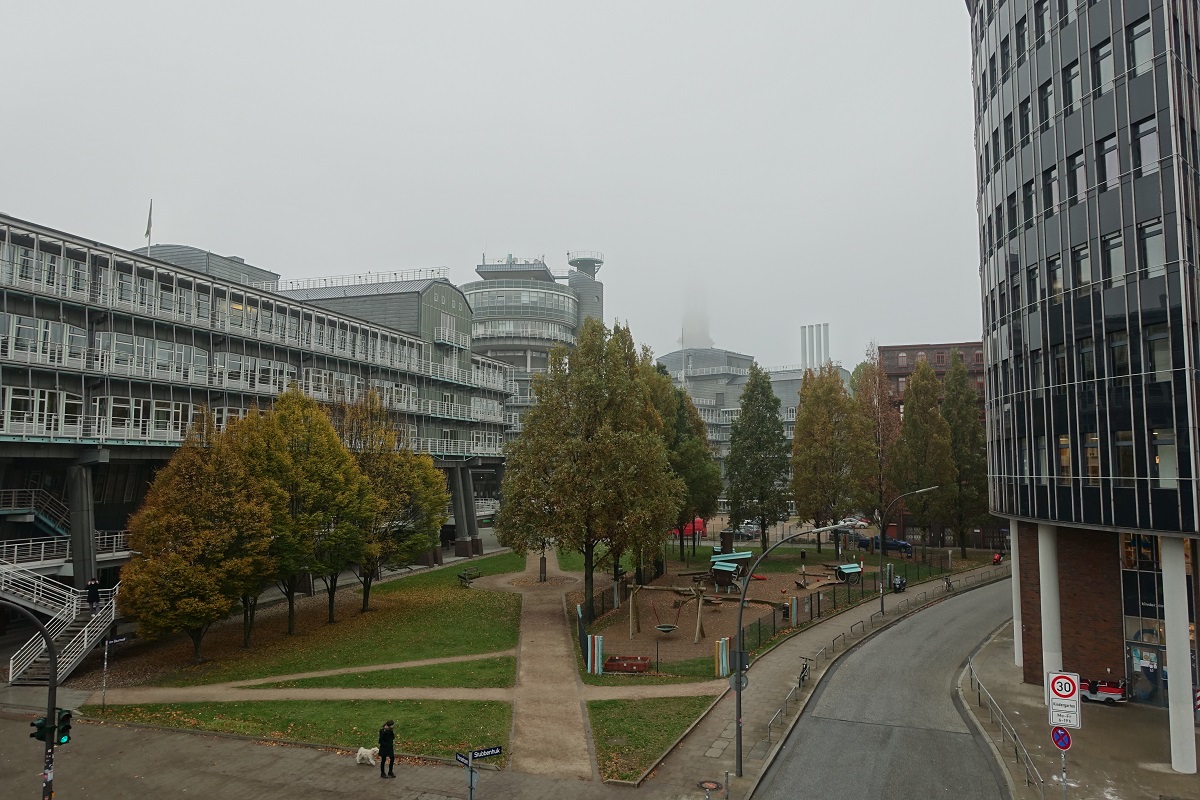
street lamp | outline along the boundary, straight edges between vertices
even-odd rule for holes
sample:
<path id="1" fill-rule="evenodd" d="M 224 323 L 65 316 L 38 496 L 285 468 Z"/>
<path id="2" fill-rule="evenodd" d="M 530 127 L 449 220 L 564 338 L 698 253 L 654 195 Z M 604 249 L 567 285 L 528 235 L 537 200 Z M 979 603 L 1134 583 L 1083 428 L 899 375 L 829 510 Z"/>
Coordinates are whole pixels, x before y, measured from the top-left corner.
<path id="1" fill-rule="evenodd" d="M 886 593 L 884 582 L 884 559 L 886 551 L 886 538 L 887 520 L 894 505 L 903 498 L 936 490 L 939 486 L 935 485 L 902 494 L 893 499 L 884 512 L 880 521 L 879 546 L 880 557 L 878 578 L 880 583 L 881 603 L 881 616 L 885 616 L 885 610 L 884 606 Z"/>
<path id="2" fill-rule="evenodd" d="M 735 753 L 735 775 L 741 778 L 743 774 L 742 705 L 742 678 L 743 666 L 748 667 L 748 663 L 743 665 L 742 661 L 745 650 L 742 623 L 743 614 L 750 577 L 763 559 L 770 552 L 784 543 L 803 535 L 813 533 L 818 535 L 822 532 L 833 530 L 839 527 L 838 524 L 799 532 L 783 537 L 777 542 L 764 550 L 749 568 L 742 584 L 739 601 L 737 621 L 737 640 L 736 679 L 734 683 L 735 695 L 736 742 Z"/>

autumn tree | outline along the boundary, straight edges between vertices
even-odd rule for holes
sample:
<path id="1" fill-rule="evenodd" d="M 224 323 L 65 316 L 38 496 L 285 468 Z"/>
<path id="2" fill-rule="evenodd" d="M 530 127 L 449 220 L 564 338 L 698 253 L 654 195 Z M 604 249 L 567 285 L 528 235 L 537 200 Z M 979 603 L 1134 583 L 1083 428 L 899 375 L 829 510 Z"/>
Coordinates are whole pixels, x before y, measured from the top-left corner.
<path id="1" fill-rule="evenodd" d="M 900 434 L 894 445 L 890 468 L 890 481 L 901 494 L 932 486 L 941 487 L 936 491 L 905 499 L 906 507 L 922 530 L 922 552 L 928 545 L 928 530 L 935 520 L 945 519 L 948 509 L 948 497 L 956 478 L 956 470 L 952 459 L 949 427 L 940 410 L 941 383 L 928 363 L 919 360 L 908 383 L 905 394 Z"/>
<path id="2" fill-rule="evenodd" d="M 774 393 L 768 373 L 753 363 L 740 398 L 740 413 L 731 425 L 730 450 L 725 462 L 730 508 L 730 524 L 735 525 L 747 520 L 757 521 L 760 527 L 763 551 L 768 547 L 768 526 L 780 520 L 787 513 L 789 449 L 779 411 L 781 402 Z"/>
<path id="3" fill-rule="evenodd" d="M 799 400 L 794 427 L 792 453 L 793 488 L 797 512 L 802 519 L 812 519 L 816 528 L 834 524 L 857 508 L 862 486 L 871 467 L 870 432 L 866 421 L 848 392 L 836 366 L 827 362 L 816 372 L 806 369 L 799 394 Z"/>
<path id="4" fill-rule="evenodd" d="M 552 352 L 547 373 L 533 377 L 533 388 L 540 401 L 526 416 L 523 434 L 509 444 L 502 490 L 505 503 L 496 523 L 500 542 L 522 553 L 555 545 L 576 550 L 584 556 L 584 613 L 587 621 L 594 619 L 593 581 L 597 550 L 604 547 L 615 559 L 623 552 L 647 552 L 655 541 L 659 548 L 674 519 L 684 491 L 670 469 L 666 448 L 660 435 L 661 419 L 655 410 L 641 374 L 650 354 L 637 352 L 628 328 L 617 325 L 610 332 L 602 323 L 589 318 L 581 328 L 576 348 L 569 353 L 562 347 Z"/>
<path id="5" fill-rule="evenodd" d="M 946 521 L 949 528 L 955 533 L 962 557 L 966 557 L 967 533 L 988 518 L 986 443 L 978 393 L 969 376 L 960 352 L 956 350 L 951 353 L 951 363 L 944 380 L 941 412 L 948 425 L 950 438 L 950 455 L 958 478 L 949 487 Z"/>
<path id="6" fill-rule="evenodd" d="M 672 471 L 682 483 L 684 490 L 683 498 L 674 522 L 680 549 L 680 561 L 685 560 L 684 528 L 698 517 L 708 519 L 716 512 L 718 499 L 723 486 L 719 467 L 708 444 L 707 427 L 688 394 L 672 384 L 669 374 L 661 364 L 646 372 L 645 378 L 653 402 L 663 422 L 662 433 Z"/>
<path id="7" fill-rule="evenodd" d="M 901 422 L 897 397 L 893 396 L 888 378 L 880 362 L 877 346 L 873 343 L 867 350 L 867 359 L 856 367 L 851 376 L 851 388 L 854 401 L 867 428 L 869 445 L 868 464 L 861 474 L 862 482 L 857 493 L 862 510 L 871 512 L 884 537 L 882 514 L 899 493 L 892 482 L 890 465 L 894 444 L 900 433 Z"/>
<path id="8" fill-rule="evenodd" d="M 122 572 L 122 591 L 118 598 L 122 613 L 137 617 L 140 632 L 151 638 L 183 630 L 192 639 L 194 661 L 202 661 L 201 643 L 211 624 L 227 617 L 243 594 L 254 590 L 274 568 L 269 552 L 271 529 L 268 503 L 258 484 L 226 437 L 218 435 L 208 410 L 204 410 L 181 447 L 156 476 L 140 509 L 130 519 L 130 548 L 136 553 Z"/>
<path id="9" fill-rule="evenodd" d="M 413 452 L 401 438 L 377 392 L 372 390 L 357 402 L 339 404 L 329 410 L 335 428 L 371 487 L 373 515 L 367 530 L 360 560 L 355 566 L 355 574 L 363 588 L 362 611 L 368 611 L 373 583 L 381 568 L 407 565 L 438 544 L 438 532 L 446 520 L 449 497 L 444 473 L 438 470 L 430 456 Z"/>

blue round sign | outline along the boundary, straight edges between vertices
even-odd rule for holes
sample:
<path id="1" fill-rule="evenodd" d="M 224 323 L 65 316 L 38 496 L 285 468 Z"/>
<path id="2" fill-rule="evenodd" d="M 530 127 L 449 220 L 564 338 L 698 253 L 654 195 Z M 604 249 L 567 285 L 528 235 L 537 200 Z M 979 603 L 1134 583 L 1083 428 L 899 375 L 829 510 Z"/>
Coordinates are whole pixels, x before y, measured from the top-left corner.
<path id="1" fill-rule="evenodd" d="M 1062 727 L 1055 726 L 1052 730 L 1052 740 L 1055 746 L 1062 751 L 1070 750 L 1072 740 L 1069 731 Z"/>

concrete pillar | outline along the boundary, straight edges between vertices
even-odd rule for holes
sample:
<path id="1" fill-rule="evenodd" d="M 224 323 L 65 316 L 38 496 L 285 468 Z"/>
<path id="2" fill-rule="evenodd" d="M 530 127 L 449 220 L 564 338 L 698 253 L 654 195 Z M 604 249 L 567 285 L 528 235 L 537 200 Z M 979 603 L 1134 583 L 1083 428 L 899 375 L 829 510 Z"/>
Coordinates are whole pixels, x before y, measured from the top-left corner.
<path id="1" fill-rule="evenodd" d="M 478 532 L 478 523 L 476 509 L 474 501 L 473 481 L 469 467 L 461 467 L 460 472 L 460 479 L 462 483 L 462 493 L 464 500 L 468 537 L 471 543 L 471 550 L 474 555 L 482 555 L 482 541 Z"/>
<path id="2" fill-rule="evenodd" d="M 1054 525 L 1038 524 L 1038 551 L 1042 652 L 1042 673 L 1062 671 L 1062 647 L 1060 613 L 1060 599 L 1057 539 L 1057 529 Z"/>
<path id="3" fill-rule="evenodd" d="M 448 483 L 452 498 L 453 511 L 455 520 L 455 555 L 461 557 L 469 557 L 471 553 L 471 546 L 465 501 L 462 490 L 462 482 L 459 475 L 461 467 L 451 467 L 448 471 Z"/>
<path id="4" fill-rule="evenodd" d="M 90 466 L 76 464 L 67 468 L 67 488 L 70 523 L 72 585 L 78 589 L 83 589 L 90 578 L 97 575 L 97 568 L 95 548 L 95 527 L 92 473 Z"/>
<path id="5" fill-rule="evenodd" d="M 1174 771 L 1186 774 L 1195 774 L 1197 770 L 1193 704 L 1194 688 L 1192 680 L 1184 542 L 1180 538 L 1159 537 L 1163 583 L 1164 619 L 1170 731 L 1171 735 L 1171 764 Z"/>
<path id="6" fill-rule="evenodd" d="M 1010 530 L 1010 553 L 1012 604 L 1013 614 L 1014 664 L 1019 667 L 1023 666 L 1023 652 L 1022 615 L 1020 589 L 1020 566 L 1018 558 L 1018 521 L 1010 518 L 1009 522 Z"/>

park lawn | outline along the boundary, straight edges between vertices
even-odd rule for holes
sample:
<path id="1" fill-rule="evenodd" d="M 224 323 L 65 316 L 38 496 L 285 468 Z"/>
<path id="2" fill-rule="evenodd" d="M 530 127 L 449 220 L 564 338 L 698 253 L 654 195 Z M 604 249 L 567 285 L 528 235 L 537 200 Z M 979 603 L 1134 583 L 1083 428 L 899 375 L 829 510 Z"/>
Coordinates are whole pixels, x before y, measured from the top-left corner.
<path id="1" fill-rule="evenodd" d="M 506 688 L 515 685 L 516 657 L 499 657 L 412 667 L 340 674 L 256 684 L 250 688 L 366 688 L 425 687 Z"/>
<path id="2" fill-rule="evenodd" d="M 280 639 L 240 655 L 236 660 L 206 663 L 184 667 L 156 683 L 162 686 L 181 686 L 244 680 L 359 666 L 366 666 L 510 650 L 517 645 L 520 611 L 520 594 L 460 588 L 454 565 L 378 585 L 372 592 L 372 611 L 342 619 L 336 625 L 319 627 L 316 632 Z M 469 562 L 485 575 L 502 574 L 524 566 L 524 558 L 508 553 Z"/>
<path id="3" fill-rule="evenodd" d="M 494 701 L 430 701 L 292 700 L 128 705 L 110 706 L 104 712 L 97 706 L 84 706 L 83 713 L 93 719 L 238 734 L 272 740 L 286 740 L 353 750 L 376 745 L 378 730 L 386 719 L 396 720 L 396 752 L 453 759 L 455 752 L 499 744 L 507 750 L 511 721 L 511 705 Z"/>
<path id="4" fill-rule="evenodd" d="M 714 698 L 710 696 L 589 701 L 588 710 L 600 774 L 603 779 L 634 780 L 662 755 L 674 742 L 712 703 Z"/>

